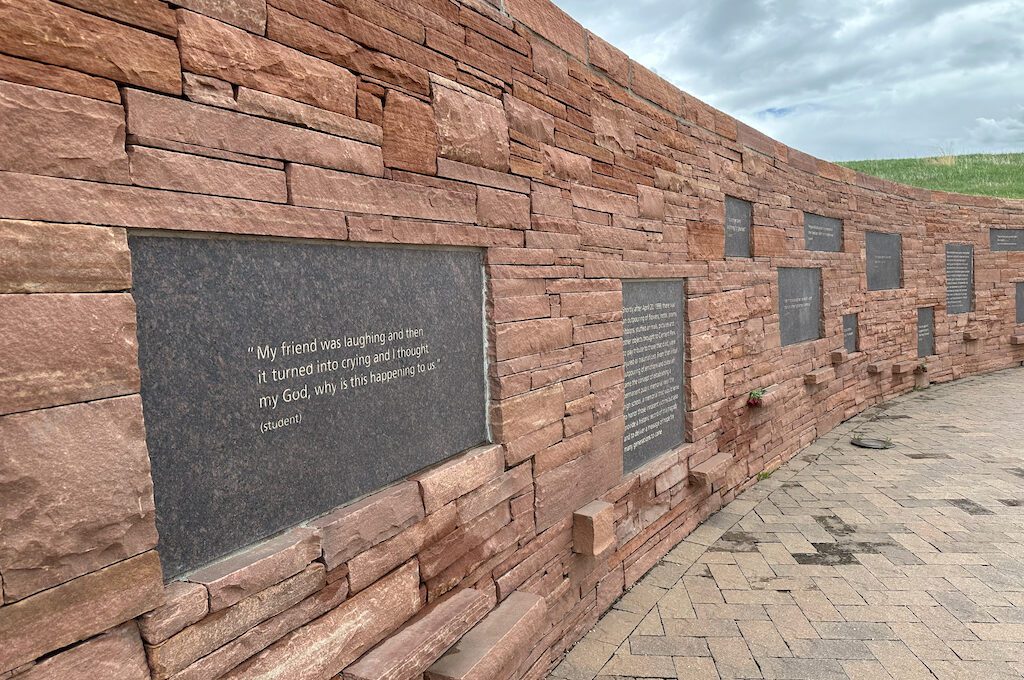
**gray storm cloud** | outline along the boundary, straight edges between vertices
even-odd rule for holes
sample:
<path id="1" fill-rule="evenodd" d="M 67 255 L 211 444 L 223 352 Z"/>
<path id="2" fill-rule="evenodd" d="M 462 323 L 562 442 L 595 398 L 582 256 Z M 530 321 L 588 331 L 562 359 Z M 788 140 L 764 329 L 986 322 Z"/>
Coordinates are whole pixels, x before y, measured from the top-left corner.
<path id="1" fill-rule="evenodd" d="M 558 5 L 590 29 L 686 91 L 794 147 L 831 160 L 839 160 L 1024 150 L 1024 0 L 652 0 L 612 3 L 605 0 L 555 0 Z"/>

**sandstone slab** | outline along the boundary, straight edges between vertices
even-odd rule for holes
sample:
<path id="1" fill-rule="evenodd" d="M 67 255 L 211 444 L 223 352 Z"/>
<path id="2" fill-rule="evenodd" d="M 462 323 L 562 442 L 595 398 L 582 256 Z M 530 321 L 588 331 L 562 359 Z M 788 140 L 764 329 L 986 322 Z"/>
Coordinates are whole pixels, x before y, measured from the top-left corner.
<path id="1" fill-rule="evenodd" d="M 547 610 L 544 599 L 531 593 L 514 592 L 459 641 L 457 645 L 428 669 L 425 675 L 426 680 L 507 680 L 529 653 L 535 642 L 547 629 Z"/>
<path id="2" fill-rule="evenodd" d="M 133 618 L 161 604 L 163 596 L 162 578 L 159 560 L 156 551 L 151 551 L 78 578 L 15 603 L 0 607 L 0 654 L 0 672 L 16 668 L 45 654 L 98 634 Z"/>
<path id="3" fill-rule="evenodd" d="M 291 48 L 191 12 L 179 12 L 179 35 L 178 39 L 183 67 L 191 71 L 266 92 L 299 100 L 311 105 L 354 117 L 356 102 L 356 77 L 346 69 Z"/>
<path id="4" fill-rule="evenodd" d="M 5 28 L 0 34 L 0 52 L 60 66 L 170 94 L 181 94 L 181 69 L 177 47 L 173 41 L 150 33 L 45 0 L 11 0 L 0 5 L 0 24 Z"/>
<path id="5" fill-rule="evenodd" d="M 431 513 L 454 500 L 492 480 L 504 471 L 504 456 L 500 445 L 480 447 L 460 455 L 441 465 L 413 477 L 420 485 L 426 512 Z"/>
<path id="6" fill-rule="evenodd" d="M 204 15 L 218 19 L 232 25 L 262 36 L 266 31 L 267 12 L 267 3 L 263 0 L 178 0 L 175 4 L 182 6 Z"/>
<path id="7" fill-rule="evenodd" d="M 334 569 L 360 553 L 394 536 L 424 518 L 424 511 L 418 484 L 414 482 L 405 482 L 370 496 L 349 506 L 343 507 L 311 523 L 321 531 L 323 556 L 329 570 Z"/>
<path id="8" fill-rule="evenodd" d="M 57 92 L 0 81 L 0 168 L 20 172 L 120 183 L 128 183 L 127 155 L 124 148 L 125 140 L 124 111 L 120 105 Z"/>
<path id="9" fill-rule="evenodd" d="M 157 540 L 153 492 L 139 396 L 124 397 L 0 417 L 0 483 L 4 490 L 4 502 L 0 507 L 0 569 L 4 576 L 4 594 L 7 602 L 24 597 L 153 548 Z"/>
<path id="10" fill-rule="evenodd" d="M 350 587 L 353 592 L 362 590 L 376 581 L 429 546 L 451 533 L 456 527 L 456 509 L 454 503 L 443 507 L 394 537 L 356 556 L 348 562 Z"/>
<path id="11" fill-rule="evenodd" d="M 622 445 L 610 444 L 591 451 L 571 461 L 537 476 L 535 493 L 536 507 L 536 518 L 538 529 L 544 529 L 569 516 L 579 507 L 596 499 L 621 480 L 623 470 Z"/>
<path id="12" fill-rule="evenodd" d="M 423 174 L 432 175 L 437 173 L 438 140 L 433 114 L 429 104 L 403 94 L 395 90 L 388 90 L 384 110 L 384 140 L 383 152 L 386 166 Z"/>
<path id="13" fill-rule="evenodd" d="M 510 150 L 507 118 L 499 100 L 490 101 L 482 95 L 475 97 L 461 91 L 435 85 L 434 90 L 433 105 L 439 141 L 439 153 L 441 157 L 502 172 L 508 171 Z"/>
<path id="14" fill-rule="evenodd" d="M 0 220 L 0 293 L 99 292 L 125 290 L 131 287 L 131 267 L 126 235 L 124 229 L 24 221 Z"/>
<path id="15" fill-rule="evenodd" d="M 498 416 L 492 423 L 496 436 L 502 441 L 512 441 L 562 419 L 565 408 L 565 399 L 562 383 L 557 383 L 549 387 L 501 401 L 498 409 Z"/>
<path id="16" fill-rule="evenodd" d="M 267 649 L 224 676 L 225 680 L 276 680 L 286 678 L 290 680 L 319 680 L 332 677 L 411 618 L 422 607 L 417 564 L 411 562 L 312 622 L 290 633 Z"/>
<path id="17" fill-rule="evenodd" d="M 531 228 L 530 215 L 530 197 L 524 194 L 498 190 L 488 187 L 480 187 L 478 198 L 478 220 L 481 225 L 491 227 L 527 230 Z"/>
<path id="18" fill-rule="evenodd" d="M 9 82 L 71 94 L 116 104 L 120 104 L 120 95 L 115 83 L 107 79 L 93 76 L 73 70 L 65 68 L 0 54 L 0 78 Z"/>
<path id="19" fill-rule="evenodd" d="M 383 174 L 383 163 L 380 149 L 374 146 L 261 118 L 134 90 L 127 90 L 125 94 L 128 130 L 130 134 L 210 147 L 260 157 L 273 158 L 379 176 Z"/>
<path id="20" fill-rule="evenodd" d="M 202 584 L 177 581 L 169 584 L 165 587 L 165 601 L 163 605 L 139 617 L 138 624 L 142 637 L 150 644 L 158 644 L 192 624 L 202 619 L 209 611 L 208 592 Z"/>
<path id="21" fill-rule="evenodd" d="M 476 193 L 455 191 L 325 170 L 301 165 L 292 165 L 287 168 L 292 201 L 298 205 L 361 213 L 468 223 L 476 222 Z"/>
<path id="22" fill-rule="evenodd" d="M 497 325 L 495 333 L 494 346 L 496 360 L 501 361 L 567 347 L 572 344 L 573 329 L 571 318 L 549 318 L 514 322 Z"/>
<path id="23" fill-rule="evenodd" d="M 0 376 L 0 414 L 16 412 L 133 393 L 139 389 L 137 358 L 135 307 L 130 294 L 49 294 L 45 295 L 13 295 L 0 297 L 0 364 L 6 368 Z"/>
<path id="24" fill-rule="evenodd" d="M 106 680 L 149 680 L 150 676 L 144 650 L 135 623 L 128 623 L 59 653 L 32 667 L 23 674 L 16 676 L 21 680 L 93 680 L 100 677 Z"/>
<path id="25" fill-rule="evenodd" d="M 147 646 L 148 659 L 155 680 L 162 680 L 169 677 L 239 636 L 256 625 L 294 606 L 326 585 L 325 568 L 317 563 L 308 567 L 297 575 L 245 599 L 232 606 L 209 615 L 158 645 Z"/>
<path id="26" fill-rule="evenodd" d="M 404 680 L 418 676 L 474 626 L 490 610 L 490 601 L 484 593 L 476 590 L 466 589 L 448 597 L 422 611 L 415 619 L 346 669 L 342 676 L 344 680 Z"/>
<path id="27" fill-rule="evenodd" d="M 603 501 L 595 500 L 577 510 L 573 514 L 573 551 L 579 554 L 591 556 L 601 555 L 616 542 L 615 531 L 615 517 L 614 506 L 610 503 Z"/>
<path id="28" fill-rule="evenodd" d="M 287 189 L 284 171 L 199 156 L 143 147 L 131 147 L 130 155 L 132 183 L 143 186 L 187 192 L 282 203 L 287 202 Z"/>
<path id="29" fill-rule="evenodd" d="M 321 555 L 319 530 L 307 527 L 298 527 L 234 555 L 192 572 L 187 579 L 192 582 L 203 584 L 209 593 L 209 606 L 211 612 L 219 611 L 286 579 L 305 569 L 311 562 Z"/>

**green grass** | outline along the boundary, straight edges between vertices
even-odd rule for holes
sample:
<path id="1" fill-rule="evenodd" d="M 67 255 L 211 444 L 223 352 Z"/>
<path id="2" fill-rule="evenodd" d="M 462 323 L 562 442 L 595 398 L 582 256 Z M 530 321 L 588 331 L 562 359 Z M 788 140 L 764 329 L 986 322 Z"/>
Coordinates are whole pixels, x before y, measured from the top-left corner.
<path id="1" fill-rule="evenodd" d="M 1001 154 L 949 155 L 927 158 L 894 159 L 844 162 L 840 165 L 871 175 L 916 187 L 959 193 L 1014 198 L 1024 198 L 1024 153 L 1018 154 Z"/>

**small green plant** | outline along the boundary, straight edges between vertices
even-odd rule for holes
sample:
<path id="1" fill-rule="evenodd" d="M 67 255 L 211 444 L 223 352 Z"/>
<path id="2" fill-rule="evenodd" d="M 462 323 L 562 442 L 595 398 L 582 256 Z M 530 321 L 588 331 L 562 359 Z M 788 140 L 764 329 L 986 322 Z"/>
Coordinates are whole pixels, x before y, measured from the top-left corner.
<path id="1" fill-rule="evenodd" d="M 768 480 L 773 474 L 774 470 L 764 470 L 759 472 L 757 476 L 758 481 Z"/>
<path id="2" fill-rule="evenodd" d="M 767 390 L 763 388 L 757 388 L 749 392 L 747 402 L 748 406 L 755 407 L 759 407 L 763 406 L 763 399 L 766 394 Z"/>
<path id="3" fill-rule="evenodd" d="M 920 374 L 925 374 L 928 370 L 927 365 L 925 361 L 921 361 L 915 370 L 915 373 Z"/>

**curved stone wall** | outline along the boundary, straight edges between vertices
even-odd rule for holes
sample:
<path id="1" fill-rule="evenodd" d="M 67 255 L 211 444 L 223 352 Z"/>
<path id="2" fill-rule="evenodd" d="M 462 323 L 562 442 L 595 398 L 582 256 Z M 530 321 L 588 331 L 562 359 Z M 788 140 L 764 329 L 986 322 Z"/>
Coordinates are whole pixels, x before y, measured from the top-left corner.
<path id="1" fill-rule="evenodd" d="M 671 86 L 543 0 L 143 0 L 128 4 L 71 0 L 9 0 L 0 5 L 0 551 L 0 678 L 269 678 L 384 677 L 398 661 L 419 673 L 483 617 L 511 632 L 497 645 L 477 628 L 461 647 L 482 655 L 490 677 L 541 677 L 617 597 L 710 513 L 838 423 L 873 404 L 922 384 L 1021 364 L 1024 333 L 1015 316 L 1024 252 L 990 248 L 991 230 L 1024 227 L 1022 202 L 930 192 L 867 177 L 788 148 Z M 161 575 L 139 371 L 128 233 L 226 235 L 479 248 L 485 259 L 491 442 L 168 584 Z M 635 470 L 623 470 L 624 397 L 623 280 L 683 279 L 685 441 Z M 821 338 L 782 346 L 779 269 L 821 270 Z M 867 232 L 900 235 L 903 258 L 898 289 L 868 290 Z M 946 245 L 974 245 L 973 312 L 947 311 Z M 751 203 L 750 257 L 726 257 L 726 196 Z M 808 251 L 804 212 L 843 221 L 838 252 Z M 934 310 L 934 354 L 918 359 L 918 309 Z M 843 315 L 858 314 L 859 345 L 844 352 Z M 461 660 L 448 657 L 434 672 L 458 678 Z M 765 388 L 762 407 L 747 406 L 749 392 Z M 418 624 L 401 628 L 427 606 Z"/>

